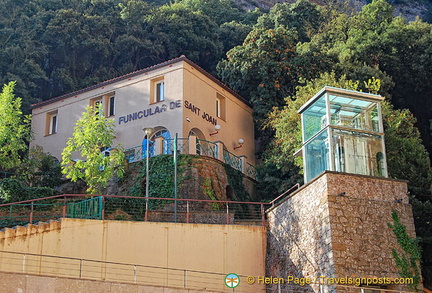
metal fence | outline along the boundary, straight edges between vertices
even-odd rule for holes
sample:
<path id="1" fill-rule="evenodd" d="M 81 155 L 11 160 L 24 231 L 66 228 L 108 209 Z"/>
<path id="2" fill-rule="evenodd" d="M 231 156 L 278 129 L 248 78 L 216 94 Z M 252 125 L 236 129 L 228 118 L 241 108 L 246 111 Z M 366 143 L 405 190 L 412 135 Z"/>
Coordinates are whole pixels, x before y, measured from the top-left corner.
<path id="1" fill-rule="evenodd" d="M 226 273 L 200 271 L 196 270 L 164 267 L 142 265 L 138 264 L 103 261 L 70 257 L 6 251 L 0 251 L 0 270 L 10 272 L 39 275 L 43 276 L 64 277 L 75 279 L 79 279 L 96 280 L 153 286 L 160 286 L 191 289 L 198 290 L 213 290 L 219 292 L 236 292 L 240 293 L 261 292 L 265 292 L 264 286 L 251 286 L 240 288 L 230 289 L 225 285 L 224 280 Z"/>
<path id="2" fill-rule="evenodd" d="M 294 279 L 257 276 L 238 275 L 237 288 L 228 288 L 225 283 L 229 272 L 212 272 L 188 269 L 153 266 L 138 264 L 96 260 L 80 258 L 9 251 L 0 251 L 0 271 L 24 274 L 58 277 L 66 277 L 70 279 L 76 279 L 95 280 L 152 286 L 161 286 L 205 291 L 210 290 L 218 292 L 257 293 L 332 293 L 336 292 L 351 293 L 412 293 L 402 286 L 392 285 L 382 289 L 377 286 L 364 286 L 327 284 L 324 282 L 300 283 Z"/>
<path id="3" fill-rule="evenodd" d="M 235 169 L 241 172 L 242 172 L 242 161 L 240 157 L 236 156 L 230 152 L 225 149 L 224 148 L 223 155 L 223 156 L 225 163 L 229 165 Z M 253 178 L 255 178 L 254 176 Z"/>
<path id="4" fill-rule="evenodd" d="M 257 174 L 254 166 L 247 162 L 244 170 L 242 158 L 224 149 L 220 149 L 217 143 L 205 140 L 197 139 L 196 142 L 196 155 L 211 157 L 216 159 L 220 159 L 219 152 L 223 152 L 222 154 L 223 162 L 229 165 L 235 169 L 256 180 L 257 180 Z M 125 154 L 126 158 L 129 163 L 136 162 L 146 158 L 146 146 L 142 145 L 131 148 L 125 150 Z M 181 154 L 189 154 L 190 145 L 189 138 L 177 138 L 177 152 Z M 175 138 L 170 139 L 164 139 L 162 145 L 162 150 L 158 150 L 164 154 L 174 154 L 175 145 Z M 151 142 L 149 149 L 150 157 L 160 154 L 155 149 L 155 143 Z"/>
<path id="5" fill-rule="evenodd" d="M 217 159 L 219 156 L 218 147 L 216 143 L 202 139 L 198 139 L 197 142 L 197 154 L 202 156 L 211 157 Z"/>
<path id="6" fill-rule="evenodd" d="M 146 146 L 135 146 L 137 147 L 130 148 L 125 150 L 125 156 L 126 160 L 130 163 L 136 162 L 145 159 L 147 154 L 146 150 Z M 155 155 L 155 150 L 154 145 L 153 143 L 149 145 L 149 149 L 148 152 L 150 157 L 156 156 Z"/>
<path id="7" fill-rule="evenodd" d="M 104 197 L 100 196 L 95 197 L 78 202 L 67 203 L 67 210 L 66 217 L 69 218 L 93 219 L 101 219 L 103 210 L 103 198 Z"/>
<path id="8" fill-rule="evenodd" d="M 210 200 L 163 198 L 155 197 L 138 197 L 111 195 L 94 195 L 67 194 L 13 203 L 0 205 L 0 227 L 7 227 L 15 225 L 23 225 L 27 223 L 35 223 L 63 217 L 87 219 L 98 219 L 163 222 L 218 224 L 265 225 L 265 207 L 271 203 Z"/>

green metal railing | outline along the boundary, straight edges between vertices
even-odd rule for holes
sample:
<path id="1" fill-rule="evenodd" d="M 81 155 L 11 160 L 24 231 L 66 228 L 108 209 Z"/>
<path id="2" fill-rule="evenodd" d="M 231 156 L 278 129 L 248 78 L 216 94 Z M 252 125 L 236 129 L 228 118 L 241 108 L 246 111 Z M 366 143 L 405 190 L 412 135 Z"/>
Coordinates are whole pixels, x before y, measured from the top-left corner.
<path id="1" fill-rule="evenodd" d="M 67 206 L 67 218 L 92 219 L 102 219 L 103 201 L 103 196 L 99 196 L 93 198 L 78 202 L 68 203 Z"/>
<path id="2" fill-rule="evenodd" d="M 241 158 L 236 156 L 230 152 L 225 149 L 224 148 L 223 155 L 225 163 L 229 165 L 235 169 L 241 172 L 242 172 L 242 162 Z"/>
<path id="3" fill-rule="evenodd" d="M 146 153 L 145 146 L 143 149 L 143 146 L 135 146 L 137 147 L 130 148 L 125 150 L 125 156 L 126 160 L 130 163 L 139 161 L 145 158 L 146 157 Z M 151 144 L 149 148 L 149 153 L 150 157 L 156 156 L 155 155 L 155 153 L 154 144 Z"/>
<path id="4" fill-rule="evenodd" d="M 245 175 L 257 180 L 257 174 L 254 166 L 246 162 L 245 170 L 243 170 L 243 162 L 241 158 L 223 148 L 223 161 L 235 169 L 241 172 L 245 171 Z M 205 140 L 197 139 L 196 148 L 196 155 L 211 157 L 219 160 L 219 148 L 217 143 Z M 144 146 L 138 146 L 124 150 L 126 158 L 129 163 L 140 161 L 146 157 L 146 151 Z M 189 138 L 177 138 L 177 152 L 181 154 L 189 154 Z M 173 154 L 174 150 L 174 143 L 175 139 L 164 139 L 162 153 L 165 154 Z M 149 149 L 150 157 L 152 157 L 156 155 L 154 142 L 152 142 Z"/>
<path id="5" fill-rule="evenodd" d="M 212 157 L 217 159 L 218 157 L 218 147 L 216 143 L 205 140 L 203 140 L 197 139 L 197 154 L 204 156 Z"/>
<path id="6" fill-rule="evenodd" d="M 189 152 L 189 139 L 187 138 L 177 138 L 177 152 L 183 154 L 188 154 Z M 173 138 L 171 139 L 165 139 L 166 143 L 166 145 L 164 145 L 164 153 L 173 154 L 174 152 L 174 143 L 175 139 Z M 166 148 L 166 152 L 165 150 Z"/>
<path id="7" fill-rule="evenodd" d="M 253 179 L 257 180 L 257 175 L 256 168 L 252 165 L 250 163 L 246 162 L 246 167 L 245 174 L 249 177 L 253 178 Z"/>

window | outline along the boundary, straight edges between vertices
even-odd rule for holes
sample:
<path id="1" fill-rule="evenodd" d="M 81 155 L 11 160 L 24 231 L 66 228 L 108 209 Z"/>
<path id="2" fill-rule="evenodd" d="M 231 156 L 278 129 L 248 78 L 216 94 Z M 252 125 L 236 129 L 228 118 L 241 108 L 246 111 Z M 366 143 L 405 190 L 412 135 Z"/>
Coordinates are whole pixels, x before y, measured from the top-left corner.
<path id="1" fill-rule="evenodd" d="M 90 105 L 95 108 L 101 105 L 103 112 L 105 117 L 110 117 L 115 115 L 115 98 L 114 93 L 110 93 L 112 94 L 103 95 L 105 96 L 95 98 L 90 100 Z M 101 115 L 103 115 L 100 113 L 95 113 Z"/>
<path id="2" fill-rule="evenodd" d="M 115 114 L 115 96 L 112 96 L 108 98 L 109 102 L 108 109 L 108 116 L 111 117 L 109 116 L 114 116 Z"/>
<path id="3" fill-rule="evenodd" d="M 217 93 L 215 101 L 215 108 L 216 116 L 224 120 L 226 119 L 225 108 L 226 108 L 225 103 L 225 97 L 224 97 L 218 93 Z"/>
<path id="4" fill-rule="evenodd" d="M 51 116 L 50 130 L 50 134 L 52 134 L 57 133 L 58 127 L 57 129 L 58 125 L 57 114 Z"/>
<path id="5" fill-rule="evenodd" d="M 155 84 L 155 102 L 165 101 L 164 100 L 164 81 L 162 81 Z"/>
<path id="6" fill-rule="evenodd" d="M 91 106 L 95 109 L 100 106 L 101 106 L 103 112 L 104 110 L 104 105 L 102 97 L 97 98 L 93 99 L 92 99 L 90 103 Z M 103 113 L 96 112 L 95 114 L 99 116 L 103 115 L 101 114 Z"/>
<path id="7" fill-rule="evenodd" d="M 153 80 L 151 80 L 150 93 L 150 104 L 164 101 L 165 99 L 165 85 L 163 77 L 160 77 Z"/>
<path id="8" fill-rule="evenodd" d="M 221 111 L 221 102 L 219 98 L 216 98 L 216 116 L 220 118 L 221 114 L 220 109 Z"/>
<path id="9" fill-rule="evenodd" d="M 54 111 L 47 114 L 46 129 L 46 135 L 49 135 L 57 133 L 58 129 L 58 111 Z"/>

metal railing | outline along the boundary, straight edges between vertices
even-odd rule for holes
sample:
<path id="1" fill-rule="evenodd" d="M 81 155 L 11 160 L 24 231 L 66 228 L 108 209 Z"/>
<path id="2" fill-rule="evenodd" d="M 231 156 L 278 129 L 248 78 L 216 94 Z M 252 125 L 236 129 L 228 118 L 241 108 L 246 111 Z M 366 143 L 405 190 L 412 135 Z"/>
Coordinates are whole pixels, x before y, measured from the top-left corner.
<path id="1" fill-rule="evenodd" d="M 270 204 L 272 207 L 276 204 L 275 203 L 279 201 L 286 196 L 292 193 L 295 189 L 299 189 L 301 184 L 297 183 L 295 185 L 291 187 L 280 195 L 271 201 Z"/>
<path id="2" fill-rule="evenodd" d="M 70 218 L 93 219 L 101 219 L 102 215 L 103 207 L 103 197 L 99 196 L 78 202 L 67 203 L 67 212 L 66 217 Z"/>
<path id="3" fill-rule="evenodd" d="M 193 223 L 211 224 L 266 225 L 265 214 L 265 208 L 270 203 L 209 200 L 164 198 L 154 197 L 139 197 L 112 195 L 97 195 L 66 194 L 0 205 L 0 227 L 8 227 L 16 225 L 24 225 L 28 223 L 35 223 L 52 219 L 64 218 L 99 219 L 162 222 Z"/>
<path id="4" fill-rule="evenodd" d="M 140 161 L 146 158 L 146 146 L 135 146 L 137 147 L 130 148 L 125 150 L 125 157 L 128 162 L 131 163 L 135 162 Z M 156 156 L 155 155 L 155 150 L 154 145 L 153 143 L 149 145 L 149 153 L 150 157 Z"/>
<path id="5" fill-rule="evenodd" d="M 274 204 L 290 194 L 294 189 L 298 189 L 300 185 L 296 184 L 270 202 L 243 202 L 239 201 L 171 198 L 167 197 L 162 198 L 156 197 L 139 197 L 115 195 L 100 195 L 66 194 L 5 204 L 0 204 L 0 227 L 7 227 L 67 217 L 72 218 L 144 221 L 213 224 L 248 224 L 266 226 L 265 209 L 274 206 Z"/>
<path id="6" fill-rule="evenodd" d="M 246 163 L 245 170 L 243 170 L 243 162 L 242 158 L 233 154 L 225 149 L 218 149 L 221 148 L 217 143 L 205 140 L 197 139 L 196 142 L 196 155 L 211 157 L 215 159 L 220 159 L 219 152 L 223 152 L 223 162 L 229 165 L 235 169 L 256 180 L 257 178 L 255 167 L 249 163 Z M 125 155 L 128 162 L 131 163 L 139 161 L 146 157 L 146 151 L 145 146 L 137 146 L 125 150 Z M 163 139 L 162 146 L 162 150 L 156 151 L 154 142 L 151 143 L 149 152 L 151 157 L 158 155 L 160 151 L 163 154 L 174 154 L 174 143 L 175 139 Z M 190 144 L 189 138 L 177 138 L 177 151 L 181 154 L 189 154 Z"/>
<path id="7" fill-rule="evenodd" d="M 225 148 L 223 151 L 223 156 L 225 163 L 229 165 L 235 169 L 241 172 L 242 172 L 242 161 L 240 157 L 236 156 L 227 150 Z"/>
<path id="8" fill-rule="evenodd" d="M 184 154 L 188 154 L 189 152 L 189 142 L 188 138 L 177 138 L 177 153 Z M 174 153 L 175 145 L 175 139 L 173 138 L 171 139 L 164 139 L 164 146 L 163 153 L 166 154 L 172 154 Z"/>
<path id="9" fill-rule="evenodd" d="M 46 276 L 63 277 L 78 279 L 96 280 L 153 286 L 160 286 L 201 290 L 217 290 L 217 292 L 233 292 L 233 290 L 227 287 L 223 281 L 227 273 L 211 272 L 196 270 L 176 268 L 152 266 L 130 263 L 124 263 L 71 257 L 6 251 L 0 251 L 0 265 L 5 264 L 2 268 L 2 271 Z M 245 288 L 236 288 L 234 292 L 244 293 L 251 292 L 265 292 L 264 286 L 243 286 Z M 257 289 L 252 291 L 249 290 L 255 287 Z M 247 278 L 241 275 L 240 278 Z M 259 287 L 263 288 L 261 291 Z"/>
<path id="10" fill-rule="evenodd" d="M 247 176 L 252 178 L 256 180 L 258 179 L 256 168 L 252 165 L 250 163 L 246 162 L 246 168 L 245 173 Z"/>
<path id="11" fill-rule="evenodd" d="M 197 139 L 197 154 L 200 155 L 210 157 L 217 159 L 218 159 L 218 146 L 216 143 L 205 140 Z"/>
<path id="12" fill-rule="evenodd" d="M 327 293 L 334 292 L 367 293 L 409 293 L 404 285 L 399 288 L 383 288 L 363 286 L 332 284 L 320 281 L 320 276 L 314 282 L 301 284 L 286 276 L 279 278 L 273 275 L 271 283 L 262 276 L 253 276 L 239 275 L 239 286 L 232 289 L 225 286 L 225 279 L 228 272 L 212 272 L 197 270 L 154 266 L 132 263 L 126 263 L 86 259 L 82 258 L 9 251 L 0 251 L 0 263 L 1 271 L 11 273 L 28 274 L 48 277 L 89 280 L 95 280 L 152 286 L 158 286 L 169 287 L 218 292 L 257 293 L 266 293 L 317 292 Z"/>

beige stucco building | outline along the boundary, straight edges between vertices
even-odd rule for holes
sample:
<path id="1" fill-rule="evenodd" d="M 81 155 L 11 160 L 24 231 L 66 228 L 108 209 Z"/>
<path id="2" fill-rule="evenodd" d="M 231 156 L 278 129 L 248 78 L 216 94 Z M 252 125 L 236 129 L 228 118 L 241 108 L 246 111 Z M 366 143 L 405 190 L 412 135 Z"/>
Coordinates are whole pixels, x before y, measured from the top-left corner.
<path id="1" fill-rule="evenodd" d="M 184 142 L 181 152 L 187 153 L 207 155 L 210 147 L 210 155 L 223 161 L 232 160 L 238 162 L 238 169 L 243 169 L 254 164 L 254 130 L 251 106 L 244 99 L 217 79 L 184 56 L 171 60 L 58 97 L 32 105 L 32 129 L 34 136 L 31 146 L 42 146 L 43 150 L 60 160 L 62 150 L 66 145 L 67 139 L 72 136 L 76 121 L 80 118 L 86 107 L 103 103 L 104 115 L 115 120 L 116 137 L 114 146 L 120 143 L 127 151 L 129 161 L 136 160 L 136 149 L 144 145 L 145 134 L 143 128 L 153 128 L 150 138 L 153 154 L 172 153 L 172 140 L 176 133 Z"/>

